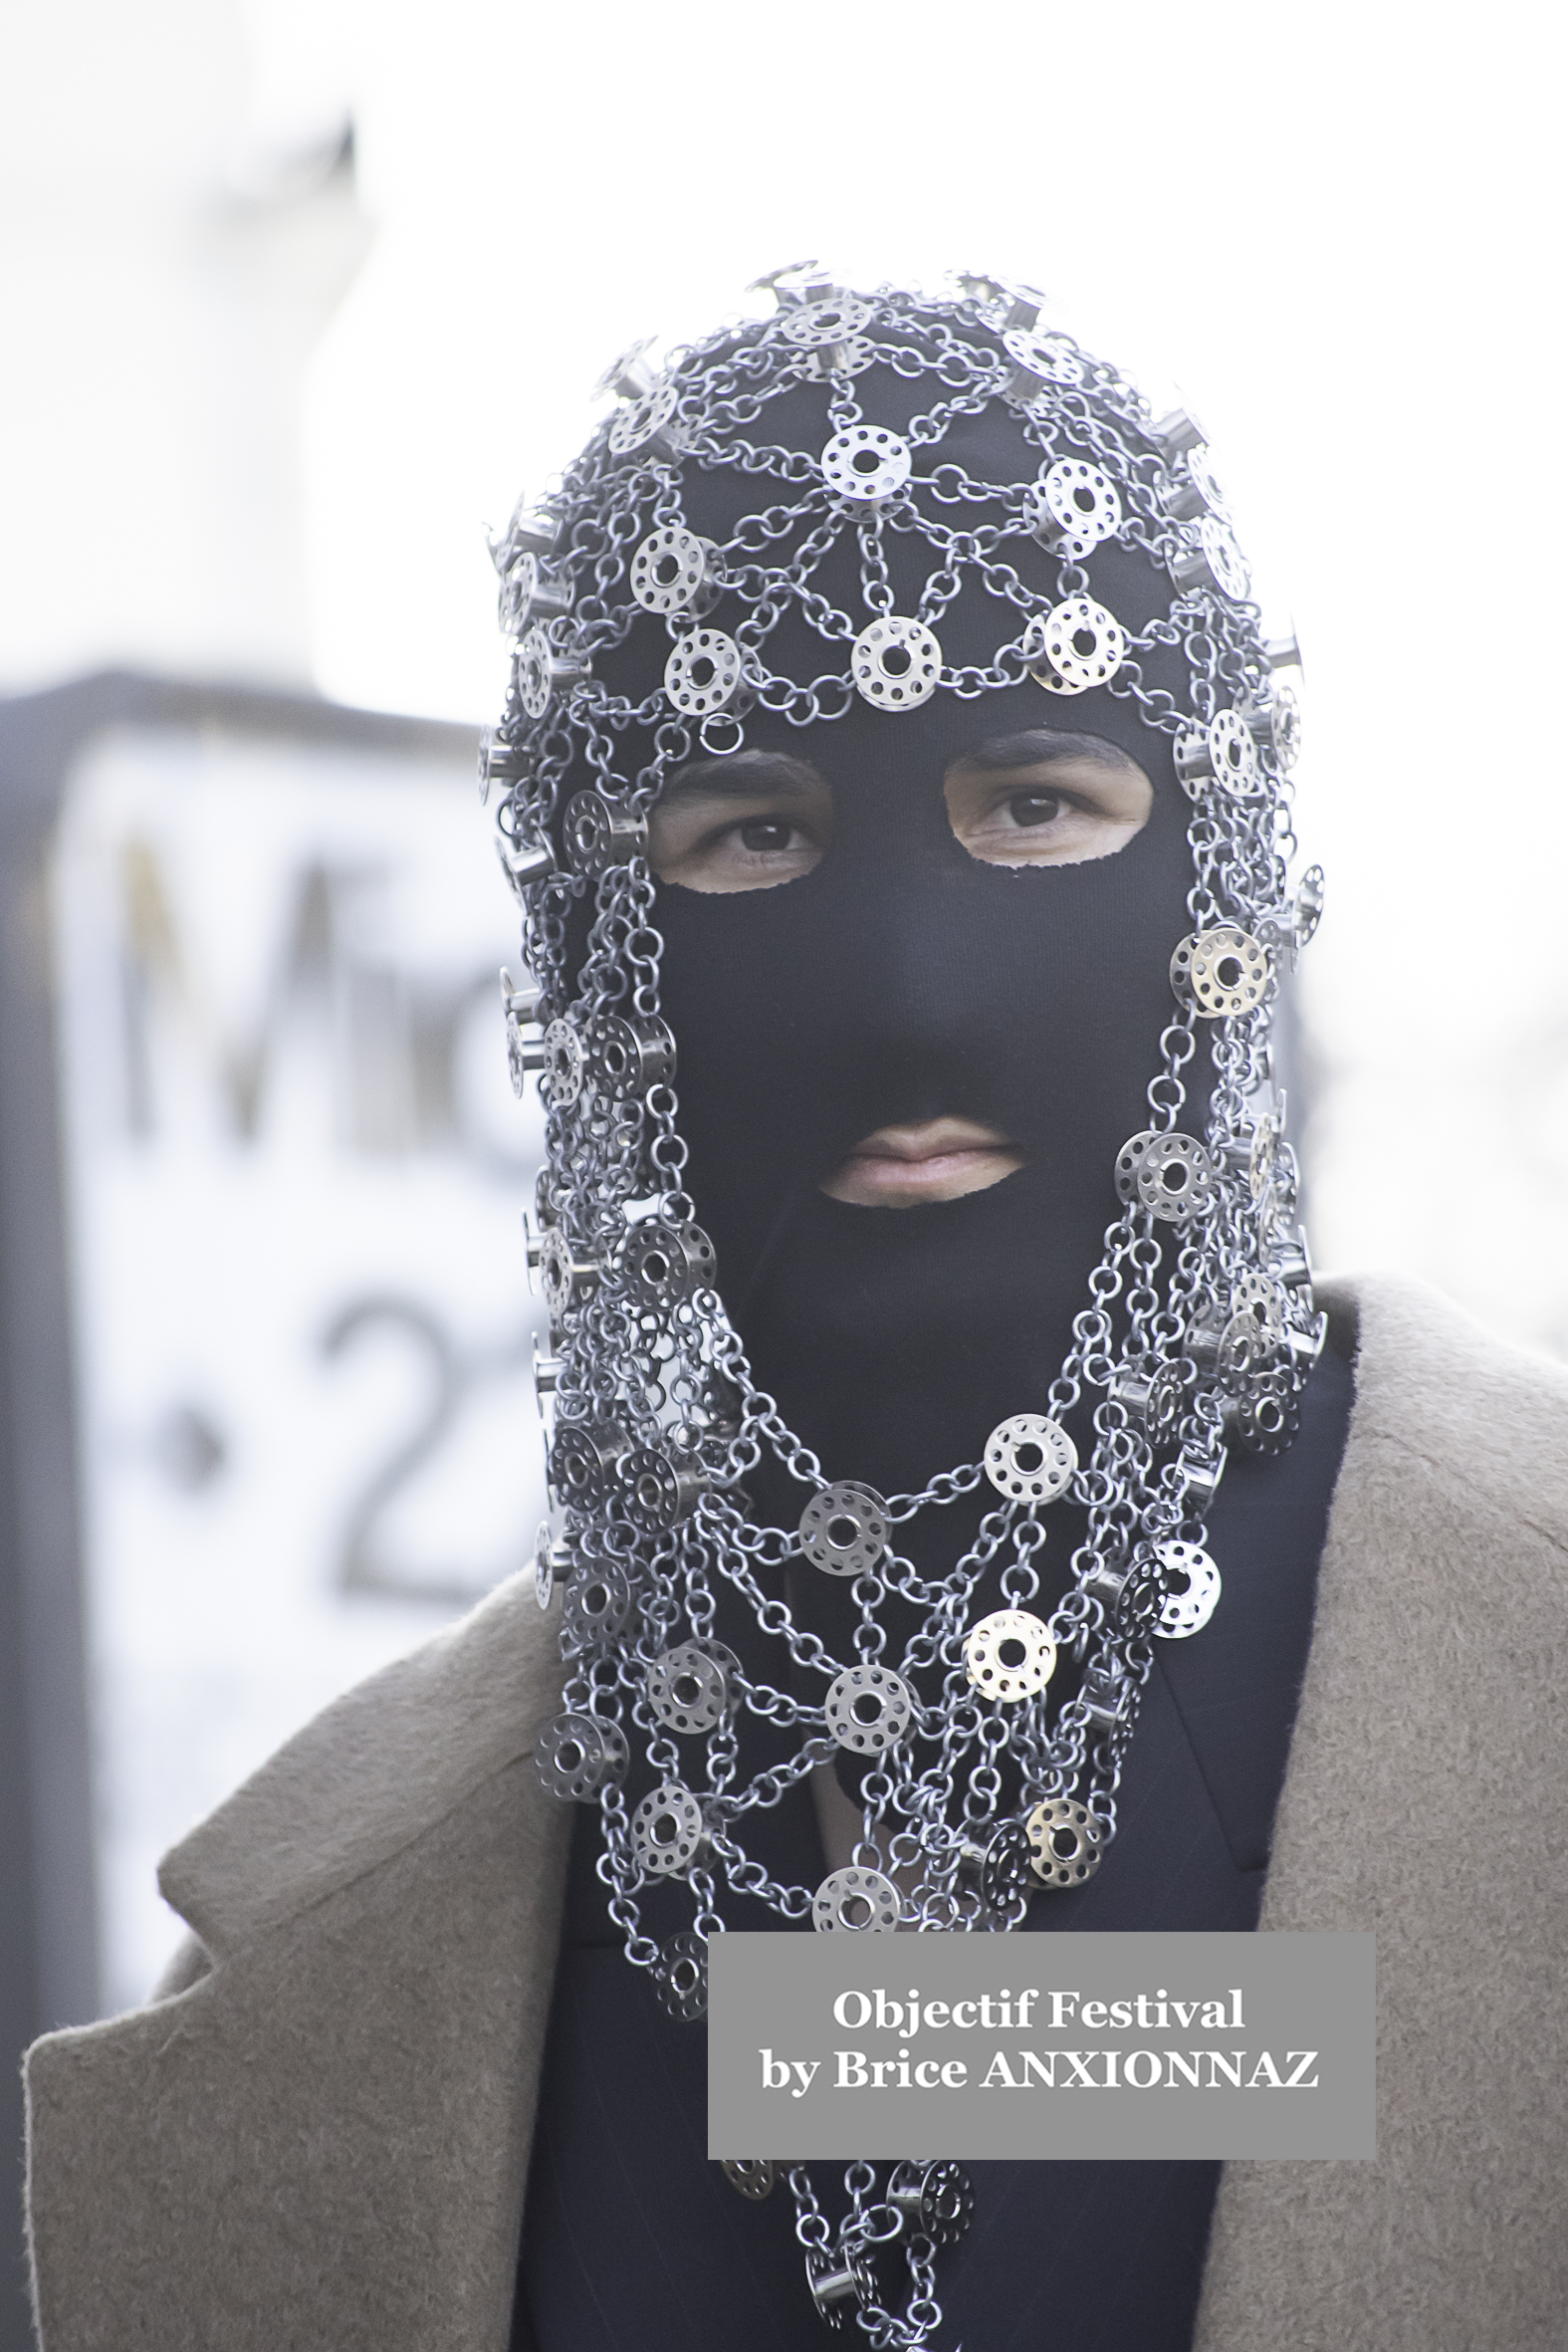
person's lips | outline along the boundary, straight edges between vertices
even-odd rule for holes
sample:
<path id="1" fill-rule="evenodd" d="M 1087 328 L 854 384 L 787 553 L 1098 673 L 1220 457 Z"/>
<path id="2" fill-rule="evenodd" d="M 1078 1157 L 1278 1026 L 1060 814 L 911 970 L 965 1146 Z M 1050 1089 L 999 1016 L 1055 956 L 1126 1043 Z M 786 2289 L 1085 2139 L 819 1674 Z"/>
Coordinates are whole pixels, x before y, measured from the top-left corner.
<path id="1" fill-rule="evenodd" d="M 1000 1132 L 966 1119 L 945 1117 L 913 1125 L 884 1127 L 863 1139 L 820 1186 L 827 1196 L 854 1205 L 901 1207 L 959 1198 L 994 1185 L 1023 1166 L 1023 1155 Z"/>

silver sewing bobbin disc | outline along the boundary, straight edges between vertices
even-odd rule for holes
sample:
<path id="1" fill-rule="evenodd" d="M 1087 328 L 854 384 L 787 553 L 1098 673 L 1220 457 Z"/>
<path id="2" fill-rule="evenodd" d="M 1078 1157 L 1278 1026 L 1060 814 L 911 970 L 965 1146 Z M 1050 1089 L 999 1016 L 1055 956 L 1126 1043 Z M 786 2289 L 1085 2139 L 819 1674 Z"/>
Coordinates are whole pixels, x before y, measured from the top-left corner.
<path id="1" fill-rule="evenodd" d="M 1060 1798 L 1043 1801 L 1032 1809 L 1025 1824 L 1030 1844 L 1032 1873 L 1048 1888 L 1063 1889 L 1081 1884 L 1094 1874 L 1102 1858 L 1106 1841 L 1105 1824 L 1075 1799 Z"/>
<path id="2" fill-rule="evenodd" d="M 708 1732 L 722 1722 L 731 1704 L 738 1663 L 724 1645 L 695 1638 L 664 1651 L 649 1667 L 646 1690 L 649 1705 L 662 1724 L 680 1734 Z"/>
<path id="3" fill-rule="evenodd" d="M 679 1782 L 664 1782 L 648 1793 L 635 1809 L 630 1824 L 634 1857 L 642 1873 L 668 1877 L 684 1871 L 701 1859 L 709 1842 L 698 1799 Z"/>
<path id="4" fill-rule="evenodd" d="M 907 1684 L 895 1671 L 875 1664 L 861 1664 L 843 1670 L 829 1686 L 825 1702 L 827 1729 L 840 1747 L 860 1755 L 878 1755 L 897 1745 L 908 1734 L 913 1714 L 913 1696 Z"/>
<path id="5" fill-rule="evenodd" d="M 963 1650 L 966 1673 L 971 1686 L 1000 1703 L 1011 1706 L 1040 1693 L 1049 1681 L 1056 1667 L 1056 1647 L 1045 1623 L 1028 1611 L 1006 1609 L 987 1615 L 964 1637 Z"/>
<path id="6" fill-rule="evenodd" d="M 878 503 L 896 495 L 908 481 L 912 470 L 912 451 L 904 437 L 883 427 L 859 423 L 833 435 L 823 447 L 820 463 L 827 487 L 841 497 L 858 504 Z"/>
<path id="7" fill-rule="evenodd" d="M 1122 522 L 1121 500 L 1111 480 L 1100 468 L 1079 459 L 1057 459 L 1028 494 L 1032 534 L 1054 551 L 1080 559 L 1119 530 Z"/>
<path id="8" fill-rule="evenodd" d="M 1065 1491 L 1079 1467 L 1074 1443 L 1060 1425 L 1048 1416 L 1025 1413 L 1011 1416 L 995 1428 L 987 1440 L 984 1456 L 985 1473 L 995 1488 L 1008 1499 L 1032 1504 L 1048 1504 Z"/>
<path id="9" fill-rule="evenodd" d="M 546 1723 L 536 1738 L 534 1757 L 537 1771 L 546 1790 L 559 1797 L 575 1801 L 591 1801 L 607 1786 L 621 1779 L 628 1763 L 627 1745 L 617 1726 L 604 1720 L 568 1712 Z"/>
<path id="10" fill-rule="evenodd" d="M 839 344 L 860 333 L 875 317 L 875 304 L 866 298 L 849 295 L 836 295 L 800 305 L 781 316 L 774 326 L 779 338 L 805 351 Z"/>
<path id="11" fill-rule="evenodd" d="M 1233 925 L 1220 925 L 1182 940 L 1172 955 L 1171 986 L 1179 1001 L 1189 1001 L 1200 1016 L 1209 1019 L 1241 1016 L 1253 1010 L 1264 1000 L 1270 977 L 1270 961 L 1267 949 L 1260 941 Z"/>
<path id="12" fill-rule="evenodd" d="M 1206 1211 L 1214 1200 L 1215 1165 L 1202 1144 L 1180 1132 L 1141 1131 L 1126 1142 L 1118 1155 L 1115 1174 L 1118 1195 L 1126 1205 L 1138 1205 L 1165 1222 L 1183 1222 Z"/>
<path id="13" fill-rule="evenodd" d="M 565 1629 L 577 1641 L 609 1640 L 625 1631 L 634 1613 L 634 1594 L 626 1573 L 616 1562 L 584 1561 L 566 1586 L 563 1614 Z"/>
<path id="14" fill-rule="evenodd" d="M 1103 605 L 1081 594 L 1064 599 L 1039 619 L 1027 656 L 1033 678 L 1052 693 L 1075 695 L 1107 682 L 1119 670 L 1126 652 L 1126 636 L 1118 621 Z"/>
<path id="15" fill-rule="evenodd" d="M 855 638 L 851 650 L 851 673 L 856 689 L 864 700 L 883 710 L 909 710 L 926 702 L 937 689 L 943 662 L 942 648 L 933 631 L 921 621 L 887 614 L 872 622 Z"/>
<path id="16" fill-rule="evenodd" d="M 1157 1545 L 1156 1557 L 1166 1572 L 1178 1580 L 1185 1578 L 1185 1589 L 1167 1593 L 1154 1631 L 1165 1639 L 1184 1639 L 1198 1633 L 1208 1624 L 1221 1597 L 1221 1573 L 1212 1558 L 1198 1545 L 1170 1539 Z"/>
<path id="17" fill-rule="evenodd" d="M 737 642 L 723 631 L 697 626 L 682 635 L 665 663 L 664 688 L 671 703 L 681 714 L 697 717 L 726 710 L 743 689 L 743 658 Z"/>
<path id="18" fill-rule="evenodd" d="M 1230 526 L 1220 517 L 1212 514 L 1204 517 L 1199 527 L 1200 545 L 1219 588 L 1228 597 L 1238 601 L 1246 597 L 1250 588 L 1250 573 Z"/>
<path id="19" fill-rule="evenodd" d="M 840 1576 L 856 1576 L 876 1567 L 885 1552 L 889 1529 L 885 1504 L 875 1491 L 853 1482 L 840 1482 L 827 1486 L 807 1504 L 799 1524 L 799 1538 L 803 1555 L 810 1564 L 825 1573 Z"/>
<path id="20" fill-rule="evenodd" d="M 889 2186 L 888 2202 L 903 2219 L 907 2234 L 929 2236 L 937 2247 L 956 2241 L 964 2235 L 973 2217 L 975 2198 L 972 2183 L 963 2168 L 954 2162 L 926 2163 L 911 2159 L 897 2166 Z"/>
<path id="21" fill-rule="evenodd" d="M 668 526 L 650 533 L 638 546 L 630 567 L 629 583 L 634 599 L 647 610 L 664 615 L 700 612 L 711 604 L 723 587 L 723 568 L 714 543 L 683 528 Z"/>
<path id="22" fill-rule="evenodd" d="M 569 1018 L 560 1017 L 549 1024 L 544 1033 L 545 1075 L 553 1107 L 563 1108 L 572 1106 L 582 1093 L 587 1077 L 587 1054 L 582 1040 Z"/>
<path id="23" fill-rule="evenodd" d="M 818 1932 L 893 1932 L 898 1926 L 902 1902 L 895 1884 L 879 1871 L 849 1865 L 832 1872 L 818 1886 L 812 1902 L 812 1927 Z"/>
<path id="24" fill-rule="evenodd" d="M 653 1971 L 656 1995 L 667 2013 L 682 2022 L 696 2022 L 706 2015 L 708 2004 L 708 1953 L 703 1939 L 690 1931 L 673 1936 L 663 1945 Z"/>
<path id="25" fill-rule="evenodd" d="M 723 2170 L 730 2183 L 742 2197 L 753 2202 L 762 2201 L 770 2195 L 776 2183 L 778 2168 L 772 2160 L 723 2160 Z"/>
<path id="26" fill-rule="evenodd" d="M 674 446 L 675 437 L 670 429 L 679 397 L 678 388 L 673 382 L 654 383 L 645 393 L 626 400 L 611 419 L 608 436 L 609 450 L 616 455 L 627 455 L 657 439 L 667 451 Z"/>

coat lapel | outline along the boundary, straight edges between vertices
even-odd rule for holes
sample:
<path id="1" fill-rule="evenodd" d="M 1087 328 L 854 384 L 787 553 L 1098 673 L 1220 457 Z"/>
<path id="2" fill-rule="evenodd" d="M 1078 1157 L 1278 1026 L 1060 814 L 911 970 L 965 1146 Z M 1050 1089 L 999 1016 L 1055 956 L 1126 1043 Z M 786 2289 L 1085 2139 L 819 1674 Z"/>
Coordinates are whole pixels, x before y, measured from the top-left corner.
<path id="1" fill-rule="evenodd" d="M 1378 2153 L 1375 2162 L 1238 2164 L 1226 2168 L 1217 2208 L 1195 2352 L 1514 2352 L 1559 2341 L 1568 2298 L 1568 2234 L 1561 2226 L 1561 2186 L 1568 2150 L 1560 2083 L 1566 2037 L 1555 1980 L 1568 1924 L 1568 1875 L 1560 1826 L 1568 1793 L 1568 1719 L 1562 1705 L 1568 1517 L 1568 1383 L 1561 1368 L 1501 1349 L 1429 1291 L 1379 1280 L 1323 1297 L 1342 1331 L 1359 1308 L 1357 1401 L 1320 1571 L 1316 1625 L 1276 1827 L 1260 1930 L 1374 1930 L 1379 1982 Z"/>
<path id="2" fill-rule="evenodd" d="M 333 1706 L 167 1858 L 163 1887 L 201 1937 L 211 1968 L 176 1999 L 88 2029 L 49 2036 L 29 2054 L 32 2231 L 43 2352 L 117 2352 L 138 2342 L 221 2352 L 505 2352 L 533 2111 L 551 1994 L 569 1816 L 540 1789 L 529 1756 L 536 1727 L 560 1702 L 554 1631 L 517 1578 L 467 1621 Z"/>

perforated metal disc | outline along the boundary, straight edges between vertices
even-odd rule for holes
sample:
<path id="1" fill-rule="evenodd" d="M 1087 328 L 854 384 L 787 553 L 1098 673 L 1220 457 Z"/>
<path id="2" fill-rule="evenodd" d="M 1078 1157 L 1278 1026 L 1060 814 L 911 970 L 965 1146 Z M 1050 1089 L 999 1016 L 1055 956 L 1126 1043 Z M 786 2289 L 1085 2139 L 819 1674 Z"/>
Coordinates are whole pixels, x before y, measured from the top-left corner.
<path id="1" fill-rule="evenodd" d="M 1177 957 L 1185 958 L 1185 970 L 1181 977 L 1199 1015 L 1211 1019 L 1247 1014 L 1262 1002 L 1269 982 L 1270 964 L 1267 948 L 1249 934 L 1232 925 L 1221 925 L 1193 937 L 1178 948 Z M 1172 984 L 1182 994 L 1177 965 L 1173 957 Z"/>
<path id="2" fill-rule="evenodd" d="M 1277 762 L 1283 771 L 1288 772 L 1294 768 L 1299 758 L 1302 745 L 1302 712 L 1300 699 L 1289 685 L 1277 685 L 1269 707 L 1271 742 Z"/>
<path id="3" fill-rule="evenodd" d="M 902 1902 L 896 1886 L 880 1872 L 852 1865 L 831 1872 L 820 1884 L 812 1900 L 812 1927 L 818 1932 L 893 1932 L 898 1926 Z"/>
<path id="4" fill-rule="evenodd" d="M 968 1633 L 963 1644 L 966 1673 L 972 1686 L 1002 1704 L 1016 1704 L 1042 1691 L 1055 1671 L 1056 1647 L 1044 1622 L 1027 1611 L 1005 1609 L 987 1616 Z"/>
<path id="5" fill-rule="evenodd" d="M 551 645 L 545 625 L 537 623 L 526 632 L 519 650 L 517 679 L 519 696 L 528 715 L 536 720 L 544 716 L 552 698 L 554 677 Z"/>
<path id="6" fill-rule="evenodd" d="M 678 1302 L 695 1289 L 713 1285 L 717 1271 L 716 1253 L 709 1237 L 694 1225 L 675 1229 L 655 1221 L 634 1231 L 623 1249 L 620 1268 L 622 1284 L 637 1305 L 658 1308 Z"/>
<path id="7" fill-rule="evenodd" d="M 780 339 L 803 349 L 813 349 L 840 343 L 857 334 L 871 322 L 875 315 L 875 303 L 861 297 L 837 295 L 798 306 L 785 313 L 776 324 Z"/>
<path id="8" fill-rule="evenodd" d="M 1073 557 L 1084 556 L 1121 529 L 1122 504 L 1112 481 L 1100 468 L 1079 459 L 1059 459 L 1050 466 L 1031 495 L 1038 518 L 1035 530 Z"/>
<path id="9" fill-rule="evenodd" d="M 662 1724 L 680 1734 L 693 1734 L 711 1730 L 724 1719 L 732 1697 L 732 1675 L 738 1670 L 732 1654 L 718 1644 L 696 1638 L 664 1651 L 648 1668 L 647 1701 Z"/>
<path id="10" fill-rule="evenodd" d="M 881 709 L 908 711 L 926 702 L 937 689 L 943 662 L 942 648 L 933 631 L 919 620 L 887 615 L 872 622 L 855 638 L 851 651 L 851 671 L 856 689 L 864 699 Z"/>
<path id="11" fill-rule="evenodd" d="M 770 2195 L 776 2183 L 777 2167 L 771 2160 L 732 2160 L 723 2161 L 723 2169 L 727 2178 L 739 2194 L 750 2201 L 761 2201 Z"/>
<path id="12" fill-rule="evenodd" d="M 811 1565 L 833 1576 L 857 1576 L 876 1566 L 885 1551 L 889 1526 L 884 1502 L 873 1490 L 852 1482 L 838 1482 L 825 1488 L 807 1504 L 798 1526 L 802 1552 Z"/>
<path id="13" fill-rule="evenodd" d="M 634 1608 L 632 1588 L 624 1570 L 613 1562 L 584 1561 L 567 1585 L 563 1613 L 567 1630 L 579 1639 L 610 1639 L 622 1633 L 630 1622 Z"/>
<path id="14" fill-rule="evenodd" d="M 1166 1363 L 1154 1374 L 1143 1410 L 1144 1426 L 1151 1443 L 1158 1449 L 1168 1443 L 1176 1434 L 1185 1401 L 1186 1389 L 1179 1366 Z"/>
<path id="15" fill-rule="evenodd" d="M 825 1703 L 827 1729 L 840 1747 L 860 1755 L 877 1755 L 897 1745 L 908 1733 L 913 1713 L 913 1698 L 908 1686 L 895 1671 L 873 1664 L 860 1664 L 840 1672 L 829 1687 Z"/>
<path id="16" fill-rule="evenodd" d="M 537 1531 L 534 1556 L 536 1601 L 542 1612 L 550 1608 L 555 1589 L 556 1571 L 555 1540 L 549 1520 L 541 1523 Z"/>
<path id="17" fill-rule="evenodd" d="M 1126 653 L 1126 636 L 1119 623 L 1105 607 L 1087 596 L 1072 596 L 1043 616 L 1039 631 L 1040 658 L 1031 660 L 1031 675 L 1051 692 L 1078 694 L 1104 683 L 1118 672 Z"/>
<path id="18" fill-rule="evenodd" d="M 1004 349 L 1016 367 L 1039 380 L 1066 386 L 1077 384 L 1082 378 L 1081 362 L 1066 340 L 1028 327 L 1006 329 L 1002 338 Z"/>
<path id="19" fill-rule="evenodd" d="M 582 1091 L 587 1073 L 587 1057 L 583 1042 L 569 1019 L 562 1017 L 551 1022 L 544 1033 L 545 1072 L 553 1106 L 564 1108 L 576 1103 Z"/>
<path id="20" fill-rule="evenodd" d="M 1293 927 L 1297 947 L 1304 946 L 1314 937 L 1323 913 L 1325 877 L 1321 866 L 1315 864 L 1305 872 L 1293 903 Z"/>
<path id="21" fill-rule="evenodd" d="M 974 2214 L 975 2196 L 969 2177 L 959 2164 L 947 2161 L 931 2164 L 908 2160 L 898 2166 L 889 2184 L 889 2202 L 904 2218 L 907 2230 L 930 2237 L 937 2246 L 955 2242 L 965 2234 Z"/>
<path id="22" fill-rule="evenodd" d="M 695 717 L 727 709 L 741 690 L 743 679 L 742 652 L 733 638 L 719 630 L 697 627 L 684 634 L 672 651 L 665 666 L 664 688 L 676 710 Z"/>
<path id="23" fill-rule="evenodd" d="M 1276 1342 L 1282 1336 L 1285 1316 L 1279 1285 L 1261 1272 L 1246 1272 L 1237 1278 L 1232 1287 L 1232 1311 L 1234 1316 L 1246 1315 Z M 1259 1139 L 1272 1135 L 1273 1130 L 1266 1123 L 1257 1130 Z M 1266 1186 L 1267 1176 L 1265 1171 L 1263 1184 L 1254 1184 L 1254 1193 L 1259 1195 Z"/>
<path id="24" fill-rule="evenodd" d="M 993 1430 L 985 1445 L 984 1466 L 992 1485 L 1009 1500 L 1035 1504 L 1050 1503 L 1067 1488 L 1079 1464 L 1073 1440 L 1048 1416 L 1027 1413 L 1010 1416 Z"/>
<path id="25" fill-rule="evenodd" d="M 1080 1884 L 1093 1875 L 1102 1859 L 1106 1840 L 1104 1824 L 1076 1799 L 1058 1798 L 1037 1804 L 1027 1818 L 1026 1826 L 1031 1852 L 1031 1870 L 1043 1885 L 1057 1890 Z"/>
<path id="26" fill-rule="evenodd" d="M 1127 1204 L 1140 1206 L 1166 1222 L 1182 1222 L 1206 1210 L 1214 1197 L 1215 1165 L 1202 1144 L 1179 1131 L 1168 1133 L 1140 1131 L 1123 1145 L 1115 1166 L 1118 1195 Z"/>
<path id="27" fill-rule="evenodd" d="M 1219 516 L 1206 514 L 1199 526 L 1200 543 L 1222 592 L 1235 600 L 1246 598 L 1250 588 L 1250 573 L 1229 525 Z"/>
<path id="28" fill-rule="evenodd" d="M 626 1514 L 638 1530 L 650 1534 L 667 1532 L 693 1512 L 704 1490 L 704 1479 L 695 1464 L 678 1459 L 658 1447 L 636 1446 L 629 1451 L 621 1467 L 621 1493 Z"/>
<path id="29" fill-rule="evenodd" d="M 1162 1638 L 1185 1639 L 1202 1630 L 1210 1621 L 1221 1595 L 1221 1575 L 1214 1561 L 1202 1548 L 1194 1544 L 1173 1540 L 1159 1544 L 1156 1557 L 1181 1588 L 1166 1595 L 1155 1630 Z"/>
<path id="30" fill-rule="evenodd" d="M 1258 768 L 1254 741 L 1250 731 L 1237 711 L 1221 712 L 1207 728 L 1208 749 L 1214 776 L 1221 787 L 1236 798 L 1253 798 L 1262 788 L 1262 779 Z"/>
<path id="31" fill-rule="evenodd" d="M 670 426 L 678 401 L 678 389 L 672 382 L 653 385 L 646 394 L 626 401 L 611 419 L 608 437 L 609 448 L 614 455 L 627 455 L 642 447 Z"/>
<path id="32" fill-rule="evenodd" d="M 702 1938 L 688 1930 L 669 1939 L 662 1948 L 653 1972 L 656 1995 L 666 2011 L 680 2022 L 696 2022 L 706 2015 L 708 2004 L 708 1953 Z"/>
<path id="33" fill-rule="evenodd" d="M 621 1779 L 628 1762 L 627 1744 L 616 1725 L 572 1712 L 554 1718 L 537 1736 L 534 1754 L 539 1778 L 550 1793 L 575 1801 L 591 1801 L 607 1786 Z"/>
<path id="34" fill-rule="evenodd" d="M 706 599 L 717 583 L 718 557 L 713 543 L 683 528 L 667 527 L 649 534 L 636 549 L 629 574 L 633 597 L 646 609 L 661 615 L 685 612 Z"/>
<path id="35" fill-rule="evenodd" d="M 907 483 L 912 469 L 912 452 L 904 437 L 883 427 L 859 423 L 832 436 L 824 446 L 821 457 L 822 472 L 829 488 L 841 497 L 859 503 L 873 503 L 891 498 Z"/>
<path id="36" fill-rule="evenodd" d="M 696 1797 L 680 1783 L 666 1781 L 648 1793 L 634 1811 L 630 1825 L 634 1857 L 641 1871 L 657 1876 L 675 1875 L 687 1869 L 700 1855 L 707 1841 L 701 1809 Z"/>

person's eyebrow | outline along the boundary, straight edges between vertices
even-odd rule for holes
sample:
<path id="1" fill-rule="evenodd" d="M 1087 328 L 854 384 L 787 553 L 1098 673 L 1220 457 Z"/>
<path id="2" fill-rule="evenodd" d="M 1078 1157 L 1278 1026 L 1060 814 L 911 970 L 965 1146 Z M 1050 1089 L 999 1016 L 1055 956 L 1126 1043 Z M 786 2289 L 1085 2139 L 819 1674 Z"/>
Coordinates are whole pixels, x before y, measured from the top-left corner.
<path id="1" fill-rule="evenodd" d="M 784 754 L 754 751 L 690 765 L 678 772 L 665 788 L 658 805 L 665 807 L 682 800 L 754 799 L 760 796 L 802 797 L 826 790 L 820 775 L 808 765 Z"/>
<path id="2" fill-rule="evenodd" d="M 1129 768 L 1136 765 L 1127 753 L 1106 740 L 1090 734 L 1038 728 L 1010 736 L 988 739 L 954 756 L 948 767 L 986 773 L 1009 772 L 1059 763 L 1088 761 L 1107 768 Z"/>

